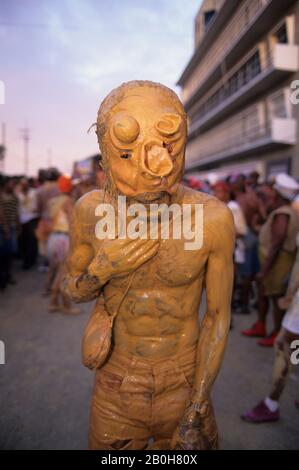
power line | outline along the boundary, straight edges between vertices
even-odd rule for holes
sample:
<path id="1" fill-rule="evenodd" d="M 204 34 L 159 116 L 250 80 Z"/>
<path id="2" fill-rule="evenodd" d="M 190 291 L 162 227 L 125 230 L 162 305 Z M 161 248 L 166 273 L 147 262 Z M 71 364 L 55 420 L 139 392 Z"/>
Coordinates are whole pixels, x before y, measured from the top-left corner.
<path id="1" fill-rule="evenodd" d="M 26 23 L 10 22 L 6 22 L 0 21 L 0 26 L 9 27 L 13 27 L 42 29 L 55 30 L 57 27 L 57 25 L 53 25 L 46 23 Z M 100 26 L 76 25 L 59 25 L 59 28 L 70 31 L 82 31 L 80 30 L 88 31 L 105 31 L 104 27 Z M 174 36 L 179 37 L 186 34 L 182 31 L 181 32 L 177 30 L 173 31 L 158 30 L 154 31 L 147 30 L 148 33 L 152 35 Z M 134 31 L 124 28 L 123 29 L 119 28 L 120 29 L 109 29 L 109 33 L 115 34 L 119 34 L 134 35 L 144 33 L 144 30 L 139 31 L 135 29 Z"/>

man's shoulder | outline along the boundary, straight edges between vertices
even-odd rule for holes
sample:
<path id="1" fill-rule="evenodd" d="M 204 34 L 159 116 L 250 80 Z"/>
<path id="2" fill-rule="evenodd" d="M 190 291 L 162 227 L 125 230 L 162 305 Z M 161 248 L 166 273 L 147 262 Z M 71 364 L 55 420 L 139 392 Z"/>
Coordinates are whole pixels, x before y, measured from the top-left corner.
<path id="1" fill-rule="evenodd" d="M 76 217 L 79 221 L 83 223 L 92 222 L 95 217 L 95 210 L 98 205 L 104 201 L 104 190 L 94 190 L 85 194 L 79 198 L 76 202 L 74 206 L 74 213 Z"/>
<path id="2" fill-rule="evenodd" d="M 195 191 L 189 188 L 185 188 L 183 204 L 201 204 L 203 208 L 203 224 L 204 232 L 210 239 L 217 235 L 221 236 L 224 232 L 229 232 L 234 239 L 235 232 L 232 211 L 228 208 L 226 204 L 221 201 L 217 198 L 209 194 L 198 191 Z"/>
<path id="3" fill-rule="evenodd" d="M 215 199 L 217 199 L 208 194 L 203 192 L 197 191 L 188 187 L 183 187 L 183 201 L 181 201 L 185 204 L 190 204 L 194 203 L 201 204 L 205 205 L 209 203 L 210 200 Z"/>
<path id="4" fill-rule="evenodd" d="M 90 206 L 90 205 L 95 206 L 104 201 L 104 191 L 99 189 L 100 190 L 93 190 L 89 192 L 86 193 L 77 200 L 74 206 L 80 210 L 84 210 Z"/>
<path id="5" fill-rule="evenodd" d="M 193 190 L 189 188 L 185 188 L 185 191 L 183 201 L 184 204 L 202 204 L 203 206 L 204 213 L 212 217 L 227 216 L 230 214 L 230 210 L 227 205 L 214 196 L 203 192 Z"/>

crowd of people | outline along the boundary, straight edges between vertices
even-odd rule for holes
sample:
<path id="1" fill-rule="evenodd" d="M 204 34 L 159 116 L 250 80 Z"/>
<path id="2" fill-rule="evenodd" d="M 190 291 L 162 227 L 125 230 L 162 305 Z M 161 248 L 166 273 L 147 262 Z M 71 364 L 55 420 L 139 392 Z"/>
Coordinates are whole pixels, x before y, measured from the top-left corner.
<path id="1" fill-rule="evenodd" d="M 41 272 L 47 272 L 46 280 L 43 295 L 50 297 L 49 312 L 59 311 L 69 314 L 76 314 L 80 311 L 73 307 L 60 289 L 64 261 L 69 247 L 69 234 L 70 220 L 73 204 L 83 194 L 96 187 L 96 181 L 90 174 L 75 181 L 59 172 L 56 168 L 49 168 L 44 170 L 40 170 L 37 178 L 31 178 L 0 175 L 0 291 L 6 290 L 9 286 L 15 284 L 14 270 L 21 264 L 21 270 L 26 271 L 35 267 Z"/>
<path id="2" fill-rule="evenodd" d="M 229 177 L 212 185 L 207 182 L 201 183 L 201 189 L 211 193 L 225 203 L 231 209 L 236 229 L 236 241 L 234 255 L 235 279 L 232 303 L 232 313 L 247 314 L 253 310 L 257 312 L 257 321 L 249 328 L 241 332 L 245 337 L 258 338 L 258 345 L 265 347 L 275 346 L 275 355 L 270 393 L 259 404 L 241 415 L 243 420 L 253 423 L 277 421 L 279 417 L 279 403 L 291 365 L 292 342 L 299 339 L 299 183 L 289 175 L 282 173 L 268 181 L 260 182 L 258 173 L 254 172 L 247 176 L 241 174 Z M 273 316 L 273 330 L 267 334 L 266 320 L 271 309 Z M 198 184 L 192 179 L 185 183 L 193 186 Z M 299 409 L 299 401 L 294 403 Z"/>
<path id="3" fill-rule="evenodd" d="M 279 420 L 279 402 L 290 367 L 290 346 L 293 340 L 299 339 L 299 249 L 299 185 L 295 179 L 283 173 L 268 181 L 260 181 L 260 176 L 256 171 L 248 174 L 231 175 L 213 182 L 199 180 L 188 176 L 183 179 L 185 185 L 211 194 L 223 201 L 232 211 L 236 232 L 236 240 L 234 254 L 235 278 L 232 302 L 232 312 L 245 315 L 255 311 L 258 319 L 241 334 L 247 337 L 258 338 L 259 346 L 268 347 L 276 346 L 271 392 L 256 407 L 244 413 L 243 419 L 252 423 Z M 63 266 L 69 247 L 70 218 L 74 203 L 82 194 L 104 184 L 103 174 L 100 169 L 98 175 L 83 178 L 79 181 L 72 180 L 54 168 L 40 170 L 37 178 L 0 176 L 0 292 L 16 282 L 13 274 L 15 266 L 20 262 L 24 271 L 34 268 L 47 273 L 43 295 L 49 296 L 49 312 L 62 312 L 66 314 L 78 314 L 79 310 L 73 307 L 60 289 L 63 273 Z M 273 316 L 273 330 L 267 332 L 267 320 L 270 310 Z"/>

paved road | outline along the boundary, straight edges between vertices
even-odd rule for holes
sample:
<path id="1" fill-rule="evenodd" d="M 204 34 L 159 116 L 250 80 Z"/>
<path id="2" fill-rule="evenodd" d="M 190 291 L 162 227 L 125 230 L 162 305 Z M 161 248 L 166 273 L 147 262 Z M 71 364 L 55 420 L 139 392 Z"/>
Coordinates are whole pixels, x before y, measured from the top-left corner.
<path id="1" fill-rule="evenodd" d="M 80 364 L 80 345 L 83 328 L 88 318 L 90 305 L 82 306 L 82 314 L 77 317 L 69 317 L 58 314 L 47 314 L 47 301 L 41 295 L 43 275 L 33 272 L 27 274 L 19 273 L 17 286 L 9 288 L 4 294 L 0 294 L 0 339 L 6 343 L 6 365 L 0 365 L 0 449 L 85 449 L 87 445 L 88 417 L 93 377 L 91 373 Z M 299 398 L 299 367 L 295 369 L 289 380 L 282 402 L 282 420 L 278 423 L 263 425 L 253 425 L 242 422 L 239 417 L 240 413 L 263 397 L 267 390 L 269 384 L 273 354 L 272 350 L 259 348 L 252 339 L 242 338 L 238 331 L 254 320 L 254 315 L 250 316 L 234 316 L 234 328 L 231 333 L 223 367 L 215 385 L 213 393 L 214 403 L 221 439 L 221 447 L 225 449 L 299 449 L 299 412 L 294 408 L 293 401 Z"/>

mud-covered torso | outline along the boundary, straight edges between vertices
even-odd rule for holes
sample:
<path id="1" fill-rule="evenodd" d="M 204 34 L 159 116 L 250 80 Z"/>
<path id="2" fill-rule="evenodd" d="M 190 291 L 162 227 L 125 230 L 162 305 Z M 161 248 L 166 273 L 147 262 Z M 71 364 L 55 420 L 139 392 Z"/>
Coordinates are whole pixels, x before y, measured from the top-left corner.
<path id="1" fill-rule="evenodd" d="M 186 347 L 194 345 L 197 341 L 199 330 L 198 312 L 203 288 L 206 265 L 210 251 L 209 236 L 209 212 L 205 213 L 205 205 L 217 200 L 200 193 L 187 193 L 183 203 L 204 203 L 204 240 L 203 245 L 200 249 L 192 250 L 185 250 L 185 238 L 177 240 L 171 239 L 160 241 L 160 246 L 157 254 L 132 273 L 124 277 L 111 279 L 105 286 L 103 290 L 106 308 L 111 315 L 118 310 L 114 325 L 114 340 L 116 347 L 144 357 L 154 357 L 164 355 L 175 354 Z M 86 224 L 82 228 L 93 248 L 95 254 L 99 248 L 101 243 L 94 235 L 94 218 L 91 224 Z"/>
<path id="2" fill-rule="evenodd" d="M 198 334 L 198 321 L 197 316 L 201 295 L 206 257 L 205 253 L 186 252 L 179 241 L 167 240 L 161 242 L 158 254 L 143 265 L 136 271 L 125 278 L 111 280 L 104 289 L 105 302 L 109 312 L 114 313 L 121 303 L 115 323 L 115 342 L 120 347 L 129 347 L 134 341 L 136 352 L 141 355 L 152 355 L 156 353 L 161 354 L 170 347 L 174 351 L 184 345 L 190 345 L 196 342 Z M 123 297 L 129 283 L 131 283 L 127 294 Z"/>

